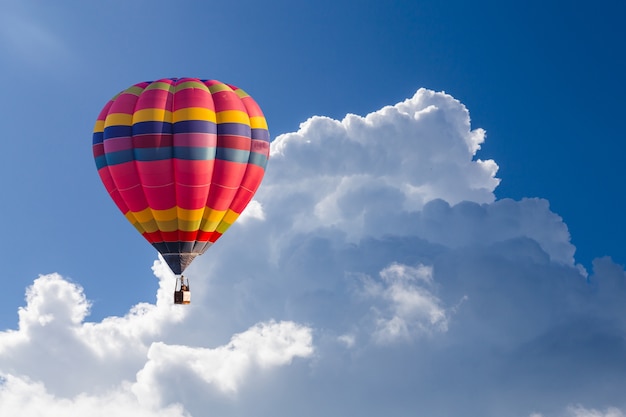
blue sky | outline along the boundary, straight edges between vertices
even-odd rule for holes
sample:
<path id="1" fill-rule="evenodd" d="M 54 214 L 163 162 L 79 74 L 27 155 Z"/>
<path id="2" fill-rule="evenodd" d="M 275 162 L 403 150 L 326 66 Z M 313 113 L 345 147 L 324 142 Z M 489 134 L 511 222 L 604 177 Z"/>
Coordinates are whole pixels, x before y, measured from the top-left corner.
<path id="1" fill-rule="evenodd" d="M 573 6 L 536 0 L 514 5 L 494 1 L 462 2 L 321 0 L 316 2 L 114 1 L 101 3 L 4 0 L 0 26 L 4 163 L 0 165 L 5 202 L 2 206 L 5 282 L 0 297 L 0 407 L 66 412 L 64 404 L 93 415 L 95 409 L 125 415 L 204 415 L 207 408 L 219 415 L 267 414 L 278 415 L 453 415 L 463 410 L 467 416 L 624 416 L 626 407 L 620 387 L 626 382 L 625 310 L 626 264 L 625 136 L 623 126 L 626 64 L 623 2 L 607 0 Z M 102 105 L 119 91 L 139 81 L 182 76 L 217 79 L 244 88 L 263 107 L 274 142 L 267 175 L 249 214 L 189 269 L 195 301 L 186 311 L 169 306 L 172 277 L 157 262 L 157 254 L 119 214 L 100 183 L 91 154 L 91 130 Z M 195 364 L 178 370 L 174 359 L 182 354 Z"/>

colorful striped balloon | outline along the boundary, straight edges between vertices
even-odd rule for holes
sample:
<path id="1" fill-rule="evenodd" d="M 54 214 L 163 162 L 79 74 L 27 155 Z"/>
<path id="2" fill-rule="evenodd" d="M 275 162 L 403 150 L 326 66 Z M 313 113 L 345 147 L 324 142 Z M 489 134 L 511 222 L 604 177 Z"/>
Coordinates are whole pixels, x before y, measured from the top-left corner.
<path id="1" fill-rule="evenodd" d="M 250 201 L 261 182 L 269 155 L 269 134 L 265 118 L 258 104 L 241 89 L 215 80 L 203 80 L 192 78 L 173 78 L 136 84 L 117 95 L 104 106 L 95 124 L 93 136 L 93 152 L 100 178 L 115 203 L 129 221 L 162 255 L 175 274 L 181 274 L 196 256 L 202 254 L 230 227 Z"/>

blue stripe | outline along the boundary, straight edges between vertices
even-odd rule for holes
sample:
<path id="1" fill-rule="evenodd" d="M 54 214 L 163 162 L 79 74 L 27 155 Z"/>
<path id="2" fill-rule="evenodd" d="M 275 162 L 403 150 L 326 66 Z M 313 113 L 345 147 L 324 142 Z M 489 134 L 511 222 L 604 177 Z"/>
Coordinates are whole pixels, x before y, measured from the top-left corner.
<path id="1" fill-rule="evenodd" d="M 249 158 L 248 162 L 249 164 L 253 164 L 265 169 L 267 162 L 268 158 L 263 154 L 258 153 L 254 152 L 251 152 Z"/>
<path id="2" fill-rule="evenodd" d="M 238 136 L 251 137 L 251 129 L 249 125 L 242 124 L 238 123 L 222 123 L 217 125 L 217 133 L 225 135 L 234 135 Z"/>
<path id="3" fill-rule="evenodd" d="M 252 129 L 251 134 L 251 139 L 262 140 L 269 142 L 270 140 L 269 130 L 265 129 L 255 128 L 257 129 Z"/>
<path id="4" fill-rule="evenodd" d="M 97 170 L 99 170 L 104 167 L 108 166 L 106 155 L 102 155 L 95 158 L 95 162 L 97 167 Z"/>
<path id="5" fill-rule="evenodd" d="M 93 145 L 102 143 L 104 138 L 104 136 L 103 132 L 96 132 L 94 133 L 93 134 Z"/>
<path id="6" fill-rule="evenodd" d="M 185 160 L 211 160 L 215 159 L 216 151 L 216 147 L 184 147 L 174 147 L 173 157 L 178 159 Z"/>
<path id="7" fill-rule="evenodd" d="M 104 133 L 103 138 L 106 139 L 121 137 L 128 137 L 132 136 L 132 127 L 127 125 L 115 125 L 113 126 L 109 126 L 104 129 Z"/>
<path id="8" fill-rule="evenodd" d="M 125 163 L 135 160 L 132 148 L 127 150 L 124 150 L 115 152 L 107 153 L 105 154 L 107 165 L 115 165 Z"/>
<path id="9" fill-rule="evenodd" d="M 154 161 L 168 159 L 172 158 L 172 147 L 159 147 L 157 148 L 135 148 L 134 153 L 136 160 L 145 162 L 150 161 Z"/>
<path id="10" fill-rule="evenodd" d="M 136 123 L 132 125 L 132 135 L 151 134 L 172 134 L 172 124 L 170 123 L 158 121 L 148 121 Z"/>
<path id="11" fill-rule="evenodd" d="M 216 158 L 216 147 L 162 147 L 160 148 L 138 148 L 121 151 L 106 153 L 104 156 L 96 158 L 96 164 L 98 169 L 104 166 L 119 164 L 135 160 L 137 161 L 146 162 L 170 159 L 174 158 L 182 160 L 212 160 Z M 223 157 L 217 159 L 232 160 L 236 162 L 246 162 L 248 156 L 240 155 L 236 155 L 231 152 L 222 152 Z M 248 151 L 228 150 L 238 152 L 246 152 Z"/>
<path id="12" fill-rule="evenodd" d="M 234 162 L 243 163 L 247 163 L 249 158 L 249 154 L 250 154 L 249 150 L 243 150 L 228 148 L 217 148 L 216 153 L 216 159 Z"/>
<path id="13" fill-rule="evenodd" d="M 174 123 L 173 128 L 173 133 L 206 133 L 215 134 L 218 130 L 214 122 L 199 120 L 187 120 Z"/>

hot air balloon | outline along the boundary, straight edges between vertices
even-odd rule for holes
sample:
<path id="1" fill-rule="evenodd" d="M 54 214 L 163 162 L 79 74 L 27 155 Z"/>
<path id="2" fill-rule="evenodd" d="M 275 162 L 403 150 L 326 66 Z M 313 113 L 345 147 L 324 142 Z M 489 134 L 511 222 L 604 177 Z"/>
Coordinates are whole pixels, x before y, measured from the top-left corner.
<path id="1" fill-rule="evenodd" d="M 173 78 L 135 84 L 114 97 L 104 106 L 96 121 L 93 134 L 93 153 L 100 178 L 113 201 L 128 220 L 161 255 L 177 277 L 175 303 L 189 303 L 188 283 L 181 274 L 197 256 L 203 254 L 233 223 L 251 200 L 262 180 L 269 155 L 269 134 L 265 118 L 258 104 L 240 88 L 218 81 L 189 78 Z"/>

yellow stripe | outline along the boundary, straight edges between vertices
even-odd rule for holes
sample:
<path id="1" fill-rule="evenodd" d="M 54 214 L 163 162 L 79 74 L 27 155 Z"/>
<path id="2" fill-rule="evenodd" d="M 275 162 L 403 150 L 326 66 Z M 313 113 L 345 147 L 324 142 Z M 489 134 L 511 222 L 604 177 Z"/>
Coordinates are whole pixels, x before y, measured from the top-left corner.
<path id="1" fill-rule="evenodd" d="M 200 230 L 204 232 L 214 232 L 219 224 L 220 224 L 220 220 L 212 221 L 208 221 L 204 218 L 200 226 Z"/>
<path id="2" fill-rule="evenodd" d="M 164 210 L 151 210 L 152 214 L 152 215 L 157 222 L 165 221 L 169 221 L 177 219 L 177 209 L 178 208 L 174 207 L 173 208 Z"/>
<path id="3" fill-rule="evenodd" d="M 206 85 L 201 82 L 197 81 L 185 81 L 187 82 L 179 83 L 176 87 L 175 92 L 177 92 L 182 90 L 191 88 L 196 89 L 201 89 L 205 91 L 209 92 L 209 90 L 206 86 Z"/>
<path id="4" fill-rule="evenodd" d="M 134 86 L 130 87 L 122 92 L 125 94 L 131 94 L 137 96 L 138 96 L 142 93 L 144 89 L 141 87 L 137 86 Z M 117 95 L 111 100 L 115 100 L 121 93 Z"/>
<path id="5" fill-rule="evenodd" d="M 168 223 L 172 221 L 175 221 L 187 223 L 198 223 L 202 220 L 205 209 L 204 208 L 192 210 L 180 208 L 181 207 L 175 207 L 165 210 L 154 210 L 147 208 L 138 212 L 129 212 L 125 215 L 129 222 L 134 223 L 134 222 L 147 223 L 154 221 L 158 223 Z M 210 213 L 206 215 L 212 218 L 212 220 L 220 221 L 225 213 L 224 211 L 214 211 Z"/>
<path id="6" fill-rule="evenodd" d="M 178 219 L 171 219 L 173 220 L 161 221 L 157 221 L 158 229 L 161 231 L 166 232 L 170 232 L 177 231 L 178 229 Z"/>
<path id="7" fill-rule="evenodd" d="M 177 216 L 179 220 L 186 221 L 199 221 L 202 219 L 203 215 L 205 209 L 204 208 L 193 210 L 185 209 L 178 207 L 177 210 Z"/>
<path id="8" fill-rule="evenodd" d="M 104 132 L 104 125 L 105 121 L 103 120 L 97 120 L 94 126 L 94 133 Z"/>
<path id="9" fill-rule="evenodd" d="M 227 222 L 228 224 L 232 224 L 236 221 L 240 214 L 233 211 L 234 210 L 228 209 L 222 220 L 223 222 Z"/>
<path id="10" fill-rule="evenodd" d="M 216 229 L 216 231 L 222 234 L 226 232 L 226 230 L 232 225 L 230 224 L 225 222 L 221 222 Z"/>
<path id="11" fill-rule="evenodd" d="M 208 221 L 218 221 L 219 223 L 226 213 L 226 210 L 220 211 L 212 209 L 207 207 L 204 212 L 203 216 L 203 220 L 204 219 Z"/>
<path id="12" fill-rule="evenodd" d="M 265 118 L 264 117 L 254 116 L 255 117 L 250 117 L 250 127 L 254 129 L 268 129 L 267 123 Z"/>
<path id="13" fill-rule="evenodd" d="M 147 208 L 143 210 L 138 212 L 127 212 L 125 215 L 128 220 L 132 222 L 135 220 L 142 223 L 147 222 L 154 219 L 154 216 L 151 209 Z"/>
<path id="14" fill-rule="evenodd" d="M 237 110 L 228 110 L 224 111 L 218 112 L 216 114 L 217 123 L 238 123 L 248 125 L 250 125 L 250 119 L 247 113 Z"/>
<path id="15" fill-rule="evenodd" d="M 228 209 L 222 220 L 217 226 L 214 230 L 222 234 L 236 221 L 240 214 L 233 211 L 234 210 Z"/>
<path id="16" fill-rule="evenodd" d="M 215 231 L 218 225 L 219 225 L 227 211 L 226 210 L 222 211 L 214 210 L 207 207 L 203 216 L 203 219 L 200 226 L 200 230 L 207 232 L 211 232 Z"/>
<path id="17" fill-rule="evenodd" d="M 132 122 L 135 123 L 150 121 L 154 121 L 167 122 L 171 123 L 172 119 L 172 113 L 164 109 L 154 108 L 148 108 L 139 110 L 134 113 L 132 118 Z"/>
<path id="18" fill-rule="evenodd" d="M 145 222 L 140 223 L 141 226 L 146 232 L 151 233 L 158 231 L 160 228 L 156 221 L 153 218 L 151 221 Z"/>
<path id="19" fill-rule="evenodd" d="M 238 89 L 236 90 L 233 91 L 240 97 L 238 98 L 244 98 L 249 97 L 249 96 L 245 91 L 241 89 Z"/>
<path id="20" fill-rule="evenodd" d="M 194 107 L 180 109 L 175 111 L 173 115 L 173 122 L 175 123 L 180 121 L 193 120 L 204 120 L 212 122 L 216 122 L 216 115 L 214 111 L 206 108 Z"/>
<path id="21" fill-rule="evenodd" d="M 191 232 L 196 231 L 200 229 L 201 221 L 201 219 L 200 219 L 193 221 L 187 221 L 179 219 L 178 220 L 178 229 L 182 231 Z"/>
<path id="22" fill-rule="evenodd" d="M 125 215 L 125 216 L 128 220 L 139 232 L 143 234 L 145 230 L 142 226 L 132 214 L 131 212 L 127 212 Z"/>
<path id="23" fill-rule="evenodd" d="M 104 124 L 105 128 L 109 126 L 120 126 L 118 125 L 127 126 L 132 126 L 132 118 L 133 118 L 132 114 L 120 113 L 111 113 L 107 115 L 107 116 Z"/>
<path id="24" fill-rule="evenodd" d="M 163 82 L 154 82 L 150 84 L 145 88 L 146 92 L 148 90 L 160 89 L 161 90 L 169 91 L 174 87 L 170 84 Z"/>
<path id="25" fill-rule="evenodd" d="M 232 91 L 232 89 L 228 86 L 226 84 L 220 83 L 221 84 L 216 84 L 208 87 L 210 92 L 212 94 L 223 91 Z"/>
<path id="26" fill-rule="evenodd" d="M 141 225 L 142 224 L 136 223 L 131 224 L 138 230 L 140 234 L 142 234 L 146 231 L 145 230 Z"/>

